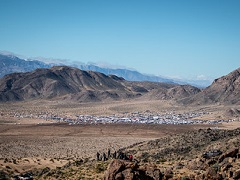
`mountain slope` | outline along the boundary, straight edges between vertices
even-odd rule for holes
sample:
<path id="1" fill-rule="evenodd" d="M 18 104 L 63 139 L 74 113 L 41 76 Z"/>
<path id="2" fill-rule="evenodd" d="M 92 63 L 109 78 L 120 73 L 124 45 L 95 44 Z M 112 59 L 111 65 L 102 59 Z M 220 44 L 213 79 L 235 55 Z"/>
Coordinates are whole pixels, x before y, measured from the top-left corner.
<path id="1" fill-rule="evenodd" d="M 202 91 L 198 88 L 193 86 L 187 85 L 179 85 L 164 83 L 144 82 L 131 82 L 129 81 L 124 83 L 128 85 L 128 86 L 132 86 L 133 89 L 138 92 L 142 92 L 143 90 L 139 89 L 144 87 L 144 88 L 148 90 L 146 91 L 149 92 L 144 94 L 140 97 L 139 98 L 147 100 L 159 100 L 176 99 L 180 99 L 191 96 Z"/>
<path id="2" fill-rule="evenodd" d="M 0 99 L 4 101 L 11 100 L 21 100 L 35 98 L 51 98 L 61 96 L 68 94 L 78 93 L 83 91 L 87 92 L 99 90 L 98 91 L 112 90 L 116 88 L 120 90 L 124 91 L 124 87 L 118 82 L 114 79 L 101 73 L 81 71 L 77 68 L 63 67 L 54 67 L 50 69 L 38 69 L 32 72 L 22 73 L 16 73 L 7 75 L 0 80 Z"/>
<path id="3" fill-rule="evenodd" d="M 178 85 L 162 83 L 144 82 L 132 82 L 126 81 L 122 78 L 112 75 L 107 76 L 107 75 L 97 72 L 89 71 L 83 71 L 75 68 L 64 66 L 56 66 L 49 69 L 38 69 L 34 71 L 25 73 L 15 73 L 4 76 L 0 81 L 0 101 L 11 101 L 35 99 L 43 98 L 44 99 L 49 99 L 58 98 L 71 101 L 73 100 L 78 102 L 110 100 L 144 97 L 150 99 L 154 98 L 157 99 L 163 99 L 157 97 L 157 94 L 152 93 L 156 90 L 164 95 L 165 99 L 180 98 L 187 97 L 201 90 L 191 86 L 186 86 L 190 88 Z M 151 97 L 147 95 L 151 95 Z"/>
<path id="4" fill-rule="evenodd" d="M 202 104 L 216 103 L 235 104 L 240 104 L 240 67 L 232 72 L 225 76 L 221 77 L 217 79 L 208 87 L 201 92 L 191 97 L 189 97 L 180 101 L 181 102 L 185 104 L 189 104 L 193 103 Z"/>

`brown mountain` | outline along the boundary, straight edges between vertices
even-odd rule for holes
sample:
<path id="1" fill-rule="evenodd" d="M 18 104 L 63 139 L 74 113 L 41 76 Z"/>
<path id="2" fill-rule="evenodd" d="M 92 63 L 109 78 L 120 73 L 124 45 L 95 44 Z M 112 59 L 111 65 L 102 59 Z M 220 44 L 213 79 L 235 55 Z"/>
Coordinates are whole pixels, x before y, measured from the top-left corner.
<path id="1" fill-rule="evenodd" d="M 225 76 L 221 77 L 217 79 L 208 87 L 201 92 L 197 94 L 190 97 L 184 99 L 179 101 L 185 104 L 209 104 L 213 103 L 232 104 L 240 104 L 240 67 L 232 72 Z"/>
<path id="2" fill-rule="evenodd" d="M 82 71 L 76 68 L 67 67 L 66 65 L 61 67 L 54 67 L 50 69 L 38 69 L 34 71 L 25 73 L 16 73 L 4 76 L 0 81 L 0 100 L 4 101 L 13 100 L 21 100 L 43 98 L 52 98 L 62 96 L 69 94 L 74 94 L 79 93 L 82 95 L 91 97 L 94 99 L 93 91 L 102 91 L 113 90 L 117 89 L 120 91 L 125 91 L 124 87 L 119 81 L 123 80 L 120 78 L 116 78 L 104 75 L 105 74 L 89 71 Z"/>
<path id="3" fill-rule="evenodd" d="M 101 73 L 90 71 L 83 71 L 75 68 L 64 66 L 57 66 L 50 69 L 38 69 L 34 71 L 25 73 L 15 73 L 4 76 L 0 81 L 0 101 L 12 101 L 36 99 L 53 99 L 68 100 L 82 102 L 91 101 L 114 100 L 130 98 L 140 98 L 142 97 L 152 99 L 152 98 L 159 99 L 181 98 L 189 96 L 200 91 L 199 89 L 191 86 L 183 86 L 163 83 L 145 82 L 132 82 L 126 81 L 122 78 L 112 75 L 107 76 L 107 75 Z M 161 96 L 158 96 L 160 92 Z"/>
<path id="4" fill-rule="evenodd" d="M 148 87 L 148 93 L 144 94 L 141 98 L 140 96 L 141 99 L 152 100 L 161 100 L 176 99 L 180 99 L 191 96 L 200 92 L 200 89 L 197 88 L 190 85 L 177 85 L 161 83 L 157 83 L 154 85 L 150 82 L 142 82 L 142 86 L 144 87 Z M 134 83 L 136 83 L 135 81 Z"/>

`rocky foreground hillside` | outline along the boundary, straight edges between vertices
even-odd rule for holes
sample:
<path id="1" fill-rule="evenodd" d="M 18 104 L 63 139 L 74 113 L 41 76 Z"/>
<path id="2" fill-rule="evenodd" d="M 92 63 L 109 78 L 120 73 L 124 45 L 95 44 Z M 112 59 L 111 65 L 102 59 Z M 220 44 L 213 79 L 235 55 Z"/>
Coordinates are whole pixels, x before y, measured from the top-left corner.
<path id="1" fill-rule="evenodd" d="M 185 86 L 161 83 L 145 82 L 130 82 L 114 75 L 106 75 L 101 73 L 90 71 L 83 71 L 79 69 L 65 66 L 56 66 L 49 69 L 38 69 L 34 71 L 25 73 L 15 73 L 4 76 L 0 81 L 0 101 L 17 101 L 39 99 L 64 100 L 68 101 L 87 102 L 128 99 L 142 97 L 144 94 L 148 99 L 148 94 L 152 96 L 153 92 L 159 92 L 153 97 L 156 99 L 162 99 L 183 98 L 199 92 L 200 90 L 192 86 L 186 85 Z"/>
<path id="2" fill-rule="evenodd" d="M 240 179 L 240 153 L 239 149 L 240 145 L 240 128 L 233 130 L 201 129 L 182 134 L 165 137 L 147 142 L 140 143 L 129 147 L 118 150 L 126 155 L 133 155 L 133 161 L 110 158 L 106 161 L 96 161 L 96 159 L 85 159 L 72 161 L 63 166 L 52 170 L 47 167 L 43 169 L 34 170 L 18 176 L 24 176 L 33 177 L 37 179 L 86 179 L 125 180 L 143 179 L 164 180 L 168 179 L 171 180 L 185 179 L 194 180 L 224 180 L 231 179 L 235 180 Z M 4 177 L 11 177 L 6 173 L 11 170 L 0 171 Z"/>
<path id="3" fill-rule="evenodd" d="M 214 129 L 216 130 L 209 129 L 205 130 L 201 129 L 187 133 L 171 136 L 167 136 L 167 137 L 151 141 L 135 146 L 131 148 L 127 148 L 128 153 L 133 154 L 137 157 L 143 161 L 148 162 L 171 161 L 171 160 L 184 159 L 188 160 L 194 158 L 202 153 L 202 152 L 211 150 L 218 149 L 222 150 L 223 152 L 229 149 L 229 148 L 240 147 L 240 128 L 234 130 L 222 130 Z"/>

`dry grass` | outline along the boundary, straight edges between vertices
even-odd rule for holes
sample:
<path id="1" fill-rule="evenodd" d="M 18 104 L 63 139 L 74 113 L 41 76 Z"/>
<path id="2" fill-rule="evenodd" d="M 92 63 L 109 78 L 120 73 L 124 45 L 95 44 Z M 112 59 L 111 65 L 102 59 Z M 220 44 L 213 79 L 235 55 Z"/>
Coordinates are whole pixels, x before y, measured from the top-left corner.
<path id="1" fill-rule="evenodd" d="M 171 101 L 124 101 L 93 103 L 81 103 L 81 104 L 42 100 L 40 101 L 33 101 L 13 103 L 8 103 L 0 104 L 0 169 L 5 169 L 8 165 L 8 171 L 15 173 L 23 172 L 31 169 L 48 167 L 55 168 L 59 166 L 63 166 L 66 162 L 78 159 L 94 159 L 97 151 L 105 153 L 109 147 L 112 151 L 124 147 L 129 146 L 133 144 L 158 138 L 171 134 L 176 134 L 199 128 L 206 128 L 210 126 L 184 125 L 179 126 L 171 125 L 150 125 L 138 124 L 134 125 L 126 124 L 122 124 L 80 125 L 70 126 L 66 124 L 52 124 L 53 121 L 46 121 L 42 119 L 30 118 L 17 118 L 12 116 L 15 114 L 42 114 L 50 113 L 62 116 L 74 117 L 76 114 L 89 115 L 106 115 L 121 114 L 127 112 L 144 112 L 148 111 L 162 113 L 173 111 L 176 113 L 180 113 L 192 111 L 206 111 L 210 113 L 200 118 L 205 119 L 209 119 L 230 118 L 224 116 L 224 112 L 233 106 L 210 106 L 204 107 L 200 106 L 192 107 L 182 107 Z M 229 128 L 235 128 L 240 126 L 239 122 L 237 123 L 222 125 L 222 127 Z M 90 170 L 83 170 L 86 174 L 90 174 L 94 169 Z M 238 105 L 233 107 L 240 109 Z M 9 159 L 6 163 L 5 158 Z M 95 175 L 94 178 L 98 179 Z"/>

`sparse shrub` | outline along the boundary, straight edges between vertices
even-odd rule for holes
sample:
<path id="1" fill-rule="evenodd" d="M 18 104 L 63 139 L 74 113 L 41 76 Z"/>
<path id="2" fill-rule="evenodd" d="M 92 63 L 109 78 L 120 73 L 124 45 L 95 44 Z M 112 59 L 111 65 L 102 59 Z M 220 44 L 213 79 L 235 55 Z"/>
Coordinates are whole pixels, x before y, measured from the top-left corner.
<path id="1" fill-rule="evenodd" d="M 45 168 L 40 171 L 39 170 L 38 176 L 41 176 L 48 173 L 50 170 L 50 168 L 49 167 L 45 167 Z"/>
<path id="2" fill-rule="evenodd" d="M 181 176 L 181 180 L 189 180 L 189 178 L 185 176 L 183 176 L 182 178 Z"/>
<path id="3" fill-rule="evenodd" d="M 217 163 L 212 166 L 216 171 L 218 171 L 220 170 L 220 167 L 218 163 Z"/>
<path id="4" fill-rule="evenodd" d="M 89 158 L 85 158 L 84 160 L 84 164 L 85 163 L 89 161 Z"/>
<path id="5" fill-rule="evenodd" d="M 27 159 L 24 159 L 24 161 L 29 162 L 31 162 Z"/>
<path id="6" fill-rule="evenodd" d="M 7 169 L 11 169 L 11 167 L 10 166 L 6 166 Z"/>
<path id="7" fill-rule="evenodd" d="M 98 163 L 95 165 L 95 169 L 96 173 L 100 173 L 106 170 L 106 165 L 103 163 Z"/>
<path id="8" fill-rule="evenodd" d="M 9 174 L 1 170 L 0 171 L 0 179 L 10 179 Z"/>
<path id="9" fill-rule="evenodd" d="M 74 171 L 72 167 L 69 169 L 69 172 L 73 172 Z"/>
<path id="10" fill-rule="evenodd" d="M 83 162 L 83 160 L 81 158 L 80 160 L 76 160 L 75 163 L 76 166 L 80 166 Z"/>
<path id="11" fill-rule="evenodd" d="M 7 163 L 8 161 L 8 159 L 6 157 L 4 160 L 4 163 Z"/>
<path id="12" fill-rule="evenodd" d="M 142 161 L 143 162 L 145 163 L 149 161 L 148 158 L 143 158 Z"/>
<path id="13" fill-rule="evenodd" d="M 163 163 L 166 162 L 166 159 L 162 158 L 158 160 L 160 161 L 159 162 Z"/>
<path id="14" fill-rule="evenodd" d="M 16 159 L 13 159 L 13 163 L 16 164 L 17 164 L 17 163 Z"/>
<path id="15" fill-rule="evenodd" d="M 143 152 L 142 154 L 142 158 L 148 158 L 149 157 L 149 153 L 147 152 Z"/>

